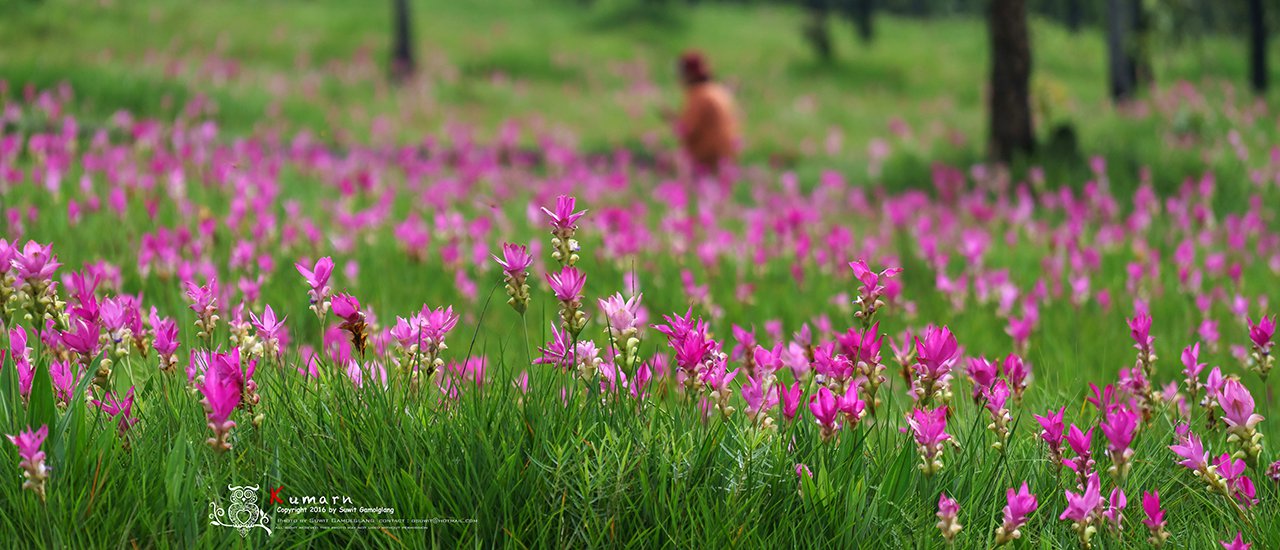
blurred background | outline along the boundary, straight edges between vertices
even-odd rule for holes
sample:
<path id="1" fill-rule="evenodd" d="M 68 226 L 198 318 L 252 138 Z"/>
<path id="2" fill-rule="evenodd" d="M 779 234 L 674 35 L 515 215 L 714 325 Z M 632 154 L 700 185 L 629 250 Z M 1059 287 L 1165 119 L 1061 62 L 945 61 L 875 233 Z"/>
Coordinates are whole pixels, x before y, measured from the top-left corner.
<path id="1" fill-rule="evenodd" d="M 641 159 L 676 147 L 670 126 L 660 114 L 682 101 L 675 61 L 688 48 L 704 51 L 715 74 L 734 91 L 744 119 L 744 159 L 810 175 L 831 168 L 892 186 L 925 185 L 933 162 L 967 165 L 987 159 L 1010 161 L 1016 167 L 1039 165 L 1066 181 L 1086 172 L 1090 155 L 1106 155 L 1113 165 L 1136 174 L 1147 165 L 1158 187 L 1168 187 L 1209 168 L 1232 175 L 1230 135 L 1242 116 L 1264 116 L 1273 97 L 1268 35 L 1280 9 L 1272 0 L 803 0 L 777 1 L 647 0 L 430 0 L 342 1 L 0 0 L 0 75 L 10 95 L 62 86 L 82 111 L 87 132 L 120 110 L 171 121 L 186 109 L 203 109 L 231 134 L 307 132 L 338 144 L 499 138 L 505 133 L 533 148 L 546 135 L 603 155 L 623 147 Z M 1275 125 L 1255 125 L 1250 131 L 1275 132 Z"/>

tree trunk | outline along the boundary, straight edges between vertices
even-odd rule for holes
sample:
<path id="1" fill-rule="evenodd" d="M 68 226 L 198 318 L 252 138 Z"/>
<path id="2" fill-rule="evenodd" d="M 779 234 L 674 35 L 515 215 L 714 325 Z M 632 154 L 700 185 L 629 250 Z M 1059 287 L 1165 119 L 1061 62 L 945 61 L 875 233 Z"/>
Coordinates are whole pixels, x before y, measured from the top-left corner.
<path id="1" fill-rule="evenodd" d="M 1151 59 L 1152 51 L 1152 40 L 1151 17 L 1144 4 L 1144 0 L 1129 0 L 1133 11 L 1132 19 L 1133 27 L 1133 36 L 1129 48 L 1130 61 L 1133 78 L 1136 88 L 1149 87 L 1154 84 L 1154 71 Z"/>
<path id="2" fill-rule="evenodd" d="M 1035 145 L 1029 101 L 1031 65 L 1032 61 L 1028 33 L 1026 0 L 990 0 L 989 30 L 991 43 L 990 128 L 989 153 L 992 159 L 1008 163 L 1016 153 L 1028 153 L 1034 150 Z"/>
<path id="3" fill-rule="evenodd" d="M 1077 33 L 1080 29 L 1082 16 L 1081 11 L 1080 0 L 1066 0 L 1066 12 L 1065 16 L 1066 22 L 1066 26 L 1071 33 Z"/>
<path id="4" fill-rule="evenodd" d="M 859 37 L 864 44 L 869 44 L 873 41 L 874 35 L 873 19 L 874 7 L 874 0 L 854 0 L 854 19 Z"/>
<path id="5" fill-rule="evenodd" d="M 804 26 L 803 32 L 806 39 L 815 52 L 822 63 L 829 63 L 835 59 L 834 45 L 830 34 L 829 23 L 830 7 L 827 0 L 808 0 L 807 5 L 809 16 Z"/>
<path id="6" fill-rule="evenodd" d="M 1110 92 L 1114 102 L 1119 103 L 1126 101 L 1133 96 L 1135 85 L 1134 79 L 1135 73 L 1132 60 L 1126 47 L 1126 35 L 1131 26 L 1129 22 L 1130 10 L 1125 9 L 1125 0 L 1107 0 L 1108 12 L 1108 33 L 1107 37 Z"/>
<path id="7" fill-rule="evenodd" d="M 1251 50 L 1250 61 L 1251 83 L 1255 92 L 1262 94 L 1266 92 L 1268 84 L 1267 41 L 1268 43 L 1265 8 L 1263 0 L 1249 0 L 1249 7 L 1251 26 Z"/>
<path id="8" fill-rule="evenodd" d="M 411 18 L 408 0 L 393 0 L 393 41 L 390 71 L 393 82 L 402 82 L 412 76 L 416 69 L 412 45 Z"/>

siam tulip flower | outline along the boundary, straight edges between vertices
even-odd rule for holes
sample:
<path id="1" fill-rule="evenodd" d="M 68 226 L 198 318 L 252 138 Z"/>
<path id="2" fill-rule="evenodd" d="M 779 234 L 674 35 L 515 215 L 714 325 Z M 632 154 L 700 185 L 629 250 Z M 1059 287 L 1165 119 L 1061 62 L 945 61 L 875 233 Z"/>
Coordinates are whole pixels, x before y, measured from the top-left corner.
<path id="1" fill-rule="evenodd" d="M 1006 489 L 1007 504 L 1003 510 L 1003 524 L 996 531 L 995 546 L 1001 546 L 1021 537 L 1020 528 L 1026 524 L 1029 515 L 1039 507 L 1036 497 L 1029 491 L 1028 484 L 1024 481 L 1019 490 Z"/>
<path id="2" fill-rule="evenodd" d="M 1036 420 L 1041 426 L 1042 430 L 1039 434 L 1041 438 L 1049 447 L 1050 461 L 1059 471 L 1064 461 L 1061 452 L 1065 429 L 1064 424 L 1065 406 L 1055 413 L 1051 409 L 1045 416 L 1033 415 Z"/>
<path id="3" fill-rule="evenodd" d="M 1007 379 L 1014 398 L 1015 403 L 1021 403 L 1022 398 L 1024 393 L 1032 379 L 1031 372 L 1031 365 L 1016 354 L 1011 353 L 1005 357 L 1003 364 L 1003 370 L 1004 374 Z"/>
<path id="4" fill-rule="evenodd" d="M 134 387 L 130 386 L 123 400 L 119 400 L 112 392 L 107 392 L 102 400 L 92 400 L 91 404 L 99 408 L 112 419 L 117 421 L 118 435 L 123 438 L 128 430 L 139 421 L 132 414 L 132 408 L 134 400 Z M 129 442 L 126 438 L 123 443 L 125 448 L 129 449 Z"/>
<path id="5" fill-rule="evenodd" d="M 941 457 L 943 443 L 951 439 L 950 435 L 946 433 L 947 413 L 947 407 L 939 407 L 931 410 L 915 408 L 907 418 L 908 425 L 913 432 L 916 443 L 921 456 L 922 462 L 919 466 L 926 476 L 930 476 L 944 467 Z"/>
<path id="6" fill-rule="evenodd" d="M 1218 400 L 1223 412 L 1223 419 L 1228 427 L 1228 441 L 1235 444 L 1240 448 L 1236 455 L 1245 459 L 1247 463 L 1256 467 L 1261 451 L 1262 434 L 1254 428 L 1265 418 L 1254 413 L 1255 404 L 1252 396 L 1246 387 L 1235 378 L 1224 381 Z"/>
<path id="7" fill-rule="evenodd" d="M 358 352 L 363 356 L 365 353 L 369 336 L 369 329 L 364 312 L 361 311 L 359 301 L 353 296 L 346 294 L 338 294 L 332 297 L 331 303 L 334 314 L 343 320 L 339 328 L 349 333 L 351 342 Z"/>
<path id="8" fill-rule="evenodd" d="M 1092 457 L 1092 438 L 1094 428 L 1090 428 L 1087 432 L 1081 432 L 1077 426 L 1072 424 L 1069 429 L 1066 437 L 1068 444 L 1075 454 L 1075 458 L 1065 459 L 1065 465 L 1076 473 L 1080 486 L 1084 487 L 1088 477 L 1092 471 L 1095 463 Z"/>
<path id="9" fill-rule="evenodd" d="M 586 210 L 574 212 L 575 204 L 575 197 L 562 195 L 557 198 L 556 207 L 554 211 L 549 210 L 543 206 L 542 211 L 551 219 L 552 231 L 552 256 L 563 267 L 569 267 L 575 265 L 579 258 L 580 247 L 578 242 L 575 238 L 577 227 L 577 221 L 586 214 Z"/>
<path id="10" fill-rule="evenodd" d="M 1226 379 L 1223 375 L 1219 367 L 1214 367 L 1207 376 L 1204 388 L 1205 390 L 1205 396 L 1201 401 L 1201 406 L 1205 409 L 1208 414 L 1208 424 L 1211 429 L 1216 426 L 1218 419 L 1218 410 L 1220 394 Z"/>
<path id="11" fill-rule="evenodd" d="M 281 352 L 280 343 L 284 335 L 284 322 L 288 317 L 278 318 L 269 304 L 265 309 L 261 318 L 250 311 L 251 323 L 257 332 L 259 340 L 262 344 L 262 356 L 278 356 Z"/>
<path id="12" fill-rule="evenodd" d="M 1116 480 L 1120 481 L 1126 478 L 1130 467 L 1133 450 L 1131 446 L 1132 441 L 1137 432 L 1139 421 L 1139 414 L 1126 407 L 1117 407 L 1106 414 L 1101 424 L 1101 428 L 1108 441 L 1107 447 L 1108 453 L 1112 460 L 1112 465 L 1108 470 Z"/>
<path id="13" fill-rule="evenodd" d="M 1270 465 L 1267 470 L 1267 476 L 1274 482 L 1280 484 L 1280 460 L 1277 460 Z"/>
<path id="14" fill-rule="evenodd" d="M 1006 405 L 1010 396 L 1010 392 L 1007 383 L 1003 380 L 997 380 L 995 384 L 984 392 L 985 406 L 991 415 L 993 421 L 986 427 L 996 435 L 996 440 L 991 447 L 1003 452 L 1007 446 L 1009 435 L 1009 425 L 1012 420 L 1012 416 Z"/>
<path id="15" fill-rule="evenodd" d="M 1123 531 L 1123 511 L 1127 504 L 1127 498 L 1124 492 L 1117 485 L 1112 491 L 1108 500 L 1108 508 L 1101 514 L 1108 522 L 1109 528 L 1116 532 Z"/>
<path id="16" fill-rule="evenodd" d="M 1273 345 L 1273 339 L 1276 329 L 1276 316 L 1268 317 L 1264 315 L 1256 323 L 1250 318 L 1248 319 L 1249 333 L 1249 337 L 1255 350 L 1264 355 L 1268 355 Z"/>
<path id="17" fill-rule="evenodd" d="M 795 470 L 798 480 L 798 492 L 803 498 L 803 491 L 804 479 L 809 478 L 811 481 L 813 477 L 811 470 L 804 463 L 797 463 L 795 466 Z"/>
<path id="18" fill-rule="evenodd" d="M 959 504 L 953 499 L 949 497 L 944 493 L 940 493 L 938 504 L 938 511 L 936 514 L 939 519 L 937 527 L 948 544 L 952 544 L 955 538 L 964 527 L 958 522 Z"/>
<path id="19" fill-rule="evenodd" d="M 802 397 L 802 391 L 801 382 L 797 380 L 788 388 L 785 384 L 779 383 L 777 387 L 778 394 L 781 405 L 783 417 L 789 422 L 794 420 L 798 412 Z"/>
<path id="20" fill-rule="evenodd" d="M 730 372 L 727 368 L 727 357 L 722 353 L 717 353 L 713 358 L 699 374 L 700 381 L 707 394 L 706 401 L 715 410 L 719 411 L 727 419 L 736 409 L 728 404 L 731 394 L 729 385 L 740 369 L 735 369 Z"/>
<path id="21" fill-rule="evenodd" d="M 848 388 L 843 396 L 839 398 L 839 408 L 845 415 L 845 425 L 851 427 L 856 427 L 865 415 L 867 406 L 866 402 L 861 399 L 858 394 L 856 384 Z"/>
<path id="22" fill-rule="evenodd" d="M 49 469 L 45 462 L 46 454 L 40 450 L 48 434 L 48 425 L 43 425 L 37 430 L 33 431 L 29 429 L 18 434 L 5 436 L 17 447 L 21 460 L 18 465 L 23 471 L 25 480 L 22 487 L 35 493 L 43 503 L 46 497 L 45 483 L 49 476 Z"/>
<path id="23" fill-rule="evenodd" d="M 1204 388 L 1200 380 L 1200 374 L 1207 365 L 1199 362 L 1200 346 L 1198 342 L 1193 345 L 1184 348 L 1181 357 L 1184 367 L 1183 371 L 1185 378 L 1184 382 L 1191 400 L 1194 401 L 1198 399 L 1199 392 Z"/>
<path id="24" fill-rule="evenodd" d="M 1068 503 L 1067 507 L 1060 516 L 1059 520 L 1069 520 L 1073 522 L 1073 528 L 1077 531 L 1082 547 L 1091 548 L 1090 539 L 1097 529 L 1093 524 L 1098 510 L 1102 503 L 1100 483 L 1097 472 L 1090 474 L 1085 484 L 1084 491 L 1078 494 L 1066 489 L 1065 494 Z"/>
<path id="25" fill-rule="evenodd" d="M 1210 464 L 1209 455 L 1202 442 L 1195 434 L 1189 433 L 1180 437 L 1178 444 L 1169 447 L 1176 455 L 1183 459 L 1177 463 L 1191 470 L 1193 474 L 1201 479 L 1211 491 L 1216 492 L 1224 496 L 1230 497 L 1231 493 L 1226 481 L 1218 471 L 1216 466 Z"/>
<path id="26" fill-rule="evenodd" d="M 11 265 L 17 277 L 30 285 L 37 288 L 41 285 L 48 285 L 51 281 L 53 275 L 61 265 L 52 252 L 52 244 L 42 245 L 34 241 L 28 241 L 23 247 L 21 251 L 16 253 L 11 260 Z"/>
<path id="27" fill-rule="evenodd" d="M 201 403 L 205 406 L 208 425 L 215 435 L 206 441 L 218 453 L 230 450 L 231 445 L 227 438 L 231 429 L 237 424 L 229 418 L 242 401 L 244 386 L 243 372 L 229 361 L 214 359 L 209 362 L 198 389 L 204 397 Z"/>
<path id="28" fill-rule="evenodd" d="M 19 386 L 19 393 L 24 405 L 29 402 L 35 371 L 30 359 L 31 350 L 28 346 L 28 337 L 26 329 L 19 325 L 9 330 L 10 355 L 14 361 L 18 376 Z M 3 359 L 3 353 L 0 353 L 0 363 Z"/>
<path id="29" fill-rule="evenodd" d="M 1147 541 L 1157 547 L 1162 546 L 1166 542 L 1170 535 L 1166 529 L 1165 512 L 1161 507 L 1158 491 L 1143 492 L 1142 506 L 1147 519 L 1143 520 L 1143 524 L 1148 528 L 1151 534 Z"/>
<path id="30" fill-rule="evenodd" d="M 207 346 L 212 340 L 212 334 L 218 320 L 216 303 L 218 295 L 218 285 L 216 277 L 211 277 L 206 285 L 200 286 L 190 281 L 186 282 L 186 294 L 191 303 L 191 309 L 196 313 L 198 318 L 195 324 L 198 330 L 197 337 L 206 341 Z"/>
<path id="31" fill-rule="evenodd" d="M 1233 541 L 1220 541 L 1220 543 L 1225 550 L 1250 550 L 1253 544 L 1244 542 L 1242 536 L 1242 532 L 1238 531 L 1237 535 Z"/>
<path id="32" fill-rule="evenodd" d="M 176 352 L 179 345 L 178 338 L 178 326 L 176 320 L 166 318 L 153 320 L 153 325 L 155 336 L 153 343 L 153 347 L 156 351 L 159 358 L 159 369 L 164 372 L 173 372 L 176 368 Z"/>
<path id="33" fill-rule="evenodd" d="M 627 368 L 631 368 L 633 364 L 639 361 L 640 330 L 644 327 L 647 316 L 641 305 L 642 295 L 636 295 L 629 299 L 624 299 L 620 292 L 606 299 L 598 300 L 598 304 L 604 315 L 606 322 L 606 333 L 610 338 L 613 345 L 612 349 L 622 358 L 621 364 Z"/>
<path id="34" fill-rule="evenodd" d="M 1223 454 L 1215 462 L 1216 471 L 1224 479 L 1229 495 L 1247 508 L 1257 504 L 1256 491 L 1252 480 L 1244 475 L 1246 464 L 1244 460 L 1232 459 L 1228 454 Z"/>
<path id="35" fill-rule="evenodd" d="M 1094 405 L 1099 412 L 1105 414 L 1117 406 L 1118 406 L 1118 401 L 1115 394 L 1115 389 L 1112 385 L 1108 385 L 1101 389 L 1091 382 L 1089 385 L 1094 395 L 1086 397 L 1086 401 Z"/>
<path id="36" fill-rule="evenodd" d="M 560 304 L 561 329 L 567 332 L 576 339 L 581 331 L 585 326 L 587 319 L 586 315 L 581 309 L 582 292 L 585 281 L 585 275 L 575 268 L 570 266 L 566 266 L 558 273 L 548 273 L 546 278 Z"/>
<path id="37" fill-rule="evenodd" d="M 529 268 L 533 262 L 533 257 L 529 253 L 526 246 L 506 242 L 502 246 L 504 258 L 492 257 L 501 266 L 504 272 L 504 280 L 506 291 L 509 297 L 508 302 L 519 314 L 524 315 L 531 298 L 527 281 Z"/>
<path id="38" fill-rule="evenodd" d="M 1144 375 L 1149 379 L 1154 376 L 1154 363 L 1157 358 L 1153 348 L 1154 339 L 1150 334 L 1152 318 L 1148 313 L 1140 313 L 1128 321 L 1131 332 L 1131 336 L 1135 342 L 1135 347 L 1138 351 L 1137 366 L 1141 367 Z"/>
<path id="39" fill-rule="evenodd" d="M 822 428 L 821 433 L 824 441 L 830 440 L 840 428 L 839 419 L 841 411 L 839 398 L 833 394 L 828 388 L 822 386 L 817 393 L 810 398 L 809 407 L 816 421 Z"/>
<path id="40" fill-rule="evenodd" d="M 647 389 L 652 377 L 652 370 L 648 362 L 643 362 L 638 368 L 630 389 L 632 397 L 638 400 L 644 399 L 647 394 Z M 775 406 L 777 402 L 776 395 L 773 399 Z M 766 410 L 771 407 L 764 407 Z"/>
<path id="41" fill-rule="evenodd" d="M 999 369 L 998 365 L 981 356 L 969 359 L 967 373 L 973 385 L 973 399 L 976 404 L 984 394 L 995 382 L 999 376 Z"/>
<path id="42" fill-rule="evenodd" d="M 881 283 L 895 276 L 903 270 L 899 268 L 887 268 L 877 273 L 869 268 L 867 263 L 863 260 L 857 260 L 848 264 L 854 275 L 863 285 L 859 291 L 859 296 L 854 303 L 859 306 L 859 310 L 855 312 L 854 316 L 862 321 L 864 328 L 869 327 L 876 312 L 886 304 L 880 299 L 884 294 L 886 288 Z"/>
<path id="43" fill-rule="evenodd" d="M 318 259 L 310 269 L 301 263 L 296 263 L 295 268 L 304 279 L 310 288 L 308 294 L 310 303 L 309 307 L 322 321 L 329 310 L 331 290 L 328 284 L 334 268 L 334 261 L 328 256 Z"/>
<path id="44" fill-rule="evenodd" d="M 747 417 L 758 425 L 762 425 L 767 422 L 771 424 L 771 420 L 766 413 L 777 406 L 779 402 L 778 392 L 773 391 L 774 387 L 771 383 L 763 383 L 760 378 L 748 376 L 740 391 L 742 397 L 747 406 L 745 410 Z"/>
<path id="45" fill-rule="evenodd" d="M 960 353 L 959 347 L 955 337 L 946 327 L 928 327 L 924 339 L 916 338 L 917 363 L 912 381 L 912 395 L 916 402 L 922 405 L 932 404 L 936 398 L 942 405 L 950 402 L 950 372 Z"/>
<path id="46" fill-rule="evenodd" d="M 50 377 L 56 404 L 60 408 L 66 408 L 70 402 L 72 393 L 78 384 L 81 376 L 73 374 L 70 362 L 54 360 L 50 362 L 49 371 Z"/>

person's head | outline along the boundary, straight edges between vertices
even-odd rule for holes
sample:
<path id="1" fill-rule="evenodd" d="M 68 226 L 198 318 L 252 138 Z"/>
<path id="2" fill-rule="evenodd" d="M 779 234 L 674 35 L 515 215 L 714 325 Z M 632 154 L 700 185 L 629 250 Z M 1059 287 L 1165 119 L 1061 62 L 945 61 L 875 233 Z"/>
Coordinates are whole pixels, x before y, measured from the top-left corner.
<path id="1" fill-rule="evenodd" d="M 682 81 L 686 85 L 693 85 L 709 81 L 712 77 L 707 62 L 700 52 L 691 50 L 682 55 L 680 61 L 680 73 Z"/>

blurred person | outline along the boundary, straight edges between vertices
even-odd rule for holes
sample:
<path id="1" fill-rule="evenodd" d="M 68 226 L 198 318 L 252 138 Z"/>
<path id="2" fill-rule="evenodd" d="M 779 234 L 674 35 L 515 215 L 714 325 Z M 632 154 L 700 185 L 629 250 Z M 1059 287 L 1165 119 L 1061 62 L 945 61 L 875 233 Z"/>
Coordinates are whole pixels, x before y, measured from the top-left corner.
<path id="1" fill-rule="evenodd" d="M 723 165 L 734 163 L 739 152 L 740 140 L 736 108 L 732 96 L 727 88 L 714 80 L 704 56 L 696 51 L 689 51 L 681 57 L 679 65 L 680 76 L 685 89 L 684 106 L 673 123 L 684 154 L 694 163 L 695 173 L 708 174 L 719 174 Z"/>

